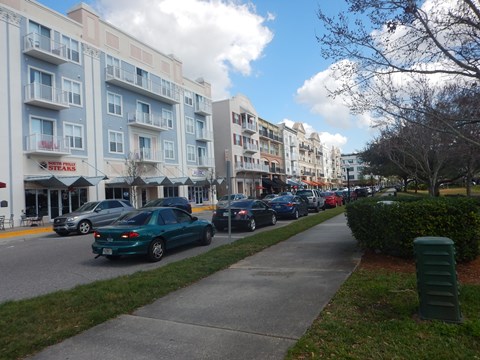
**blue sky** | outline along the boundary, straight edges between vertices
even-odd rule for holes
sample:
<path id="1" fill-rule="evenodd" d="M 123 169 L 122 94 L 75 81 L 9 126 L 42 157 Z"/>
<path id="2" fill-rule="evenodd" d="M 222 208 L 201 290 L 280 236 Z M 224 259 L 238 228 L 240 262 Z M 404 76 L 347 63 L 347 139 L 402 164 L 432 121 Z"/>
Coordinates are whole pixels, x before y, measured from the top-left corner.
<path id="1" fill-rule="evenodd" d="M 328 98 L 324 85 L 331 87 L 335 84 L 328 74 L 331 62 L 322 58 L 316 36 L 322 34 L 322 29 L 316 13 L 321 5 L 323 11 L 335 13 L 343 3 L 339 1 L 321 0 L 317 1 L 265 0 L 249 1 L 155 0 L 95 0 L 85 2 L 97 10 L 102 18 L 167 54 L 175 54 L 183 63 L 185 75 L 193 79 L 201 77 L 212 84 L 213 100 L 221 100 L 241 92 L 249 98 L 260 117 L 273 123 L 288 122 L 302 122 L 308 131 L 319 132 L 323 143 L 340 147 L 343 153 L 350 153 L 361 150 L 374 134 L 369 126 L 369 117 L 351 117 L 341 102 Z M 39 2 L 63 14 L 80 2 L 73 0 L 40 0 Z"/>

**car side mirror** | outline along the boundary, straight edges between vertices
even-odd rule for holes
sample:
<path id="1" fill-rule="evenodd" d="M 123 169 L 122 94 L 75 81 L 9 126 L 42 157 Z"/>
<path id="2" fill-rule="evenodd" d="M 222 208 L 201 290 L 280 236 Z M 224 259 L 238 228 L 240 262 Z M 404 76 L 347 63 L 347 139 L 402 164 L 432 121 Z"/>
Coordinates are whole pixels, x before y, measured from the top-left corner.
<path id="1" fill-rule="evenodd" d="M 197 221 L 198 219 L 198 217 L 194 216 L 192 216 L 192 221 Z"/>

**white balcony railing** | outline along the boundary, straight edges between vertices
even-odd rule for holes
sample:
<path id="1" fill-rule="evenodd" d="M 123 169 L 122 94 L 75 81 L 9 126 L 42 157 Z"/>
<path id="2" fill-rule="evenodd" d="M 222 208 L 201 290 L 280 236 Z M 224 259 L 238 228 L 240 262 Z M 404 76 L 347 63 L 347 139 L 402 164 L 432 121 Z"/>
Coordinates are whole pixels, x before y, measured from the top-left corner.
<path id="1" fill-rule="evenodd" d="M 107 66 L 105 70 L 106 77 L 106 81 L 127 89 L 137 92 L 156 99 L 164 101 L 171 104 L 178 104 L 180 101 L 180 87 L 173 82 L 161 79 L 158 81 L 154 81 L 147 77 L 136 74 L 114 66 Z"/>
<path id="2" fill-rule="evenodd" d="M 253 153 L 258 152 L 259 148 L 258 145 L 250 143 L 244 143 L 243 146 L 243 148 L 245 152 L 249 152 Z"/>
<path id="3" fill-rule="evenodd" d="M 202 156 L 197 158 L 197 165 L 200 167 L 207 167 L 209 168 L 214 167 L 215 162 L 213 158 Z"/>
<path id="4" fill-rule="evenodd" d="M 242 129 L 247 132 L 255 133 L 257 130 L 257 128 L 256 123 L 243 122 L 242 125 Z"/>
<path id="5" fill-rule="evenodd" d="M 134 113 L 129 113 L 127 114 L 129 125 L 136 125 L 144 128 L 148 128 L 158 130 L 168 130 L 168 124 L 167 119 L 163 118 L 160 116 L 155 114 L 140 112 L 136 112 Z"/>
<path id="6" fill-rule="evenodd" d="M 46 153 L 57 154 L 61 155 L 70 153 L 70 148 L 68 144 L 68 139 L 62 137 L 50 135 L 38 134 L 37 133 L 26 136 L 26 152 L 31 153 Z"/>
<path id="7" fill-rule="evenodd" d="M 26 85 L 25 88 L 25 103 L 37 106 L 44 107 L 57 110 L 65 109 L 69 108 L 69 99 L 68 97 L 69 93 L 60 89 L 34 82 Z"/>
<path id="8" fill-rule="evenodd" d="M 38 34 L 33 32 L 28 34 L 24 36 L 24 53 L 29 55 L 57 65 L 64 63 L 68 61 L 67 56 L 67 50 L 65 45 L 60 43 L 53 40 L 49 37 Z"/>
<path id="9" fill-rule="evenodd" d="M 203 129 L 201 130 L 197 130 L 196 135 L 197 140 L 206 141 L 213 141 L 213 131 L 205 130 L 207 129 Z"/>
<path id="10" fill-rule="evenodd" d="M 269 171 L 269 166 L 267 165 L 262 164 L 258 164 L 242 162 L 236 162 L 235 165 L 235 170 L 238 171 L 247 171 L 260 172 L 264 172 L 268 173 Z"/>
<path id="11" fill-rule="evenodd" d="M 195 111 L 197 114 L 206 115 L 211 115 L 212 113 L 212 105 L 211 101 L 207 99 L 204 99 L 201 101 L 196 100 L 195 103 Z"/>
<path id="12" fill-rule="evenodd" d="M 134 160 L 141 162 L 162 162 L 163 160 L 163 155 L 161 151 L 154 151 L 153 149 L 144 147 L 142 148 L 136 149 L 132 151 L 132 156 Z"/>

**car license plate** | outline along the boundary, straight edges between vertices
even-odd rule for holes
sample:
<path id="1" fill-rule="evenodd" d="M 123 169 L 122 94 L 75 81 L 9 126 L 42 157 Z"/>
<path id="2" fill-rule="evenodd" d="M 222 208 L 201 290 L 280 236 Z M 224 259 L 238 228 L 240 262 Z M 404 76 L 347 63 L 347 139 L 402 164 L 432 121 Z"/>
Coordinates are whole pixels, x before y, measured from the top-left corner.
<path id="1" fill-rule="evenodd" d="M 229 215 L 229 213 L 228 212 L 224 212 L 223 215 L 224 217 L 228 217 Z"/>
<path id="2" fill-rule="evenodd" d="M 111 248 L 103 248 L 102 253 L 102 255 L 112 255 L 113 253 Z"/>

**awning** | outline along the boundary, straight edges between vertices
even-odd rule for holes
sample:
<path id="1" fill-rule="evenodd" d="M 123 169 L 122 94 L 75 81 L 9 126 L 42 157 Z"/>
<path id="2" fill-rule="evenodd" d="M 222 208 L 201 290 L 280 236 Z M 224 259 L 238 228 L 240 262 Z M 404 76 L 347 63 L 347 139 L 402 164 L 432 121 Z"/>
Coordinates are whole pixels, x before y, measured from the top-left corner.
<path id="1" fill-rule="evenodd" d="M 145 178 L 145 181 L 147 185 L 164 186 L 173 185 L 172 181 L 168 178 L 164 176 L 159 176 L 161 177 L 149 177 Z"/>
<path id="2" fill-rule="evenodd" d="M 284 181 L 279 178 L 273 178 L 273 183 L 277 184 L 279 186 L 283 186 L 287 185 Z"/>
<path id="3" fill-rule="evenodd" d="M 0 182 L 0 188 L 6 188 L 6 183 L 2 182 Z"/>
<path id="4" fill-rule="evenodd" d="M 309 180 L 302 180 L 302 184 L 303 183 L 307 185 L 314 186 L 318 186 L 317 183 L 314 182 Z"/>
<path id="5" fill-rule="evenodd" d="M 177 178 L 170 178 L 170 180 L 173 184 L 174 186 L 185 185 L 194 185 L 194 182 L 188 177 L 179 177 Z"/>
<path id="6" fill-rule="evenodd" d="M 268 187 L 274 186 L 273 185 L 272 179 L 271 181 L 269 178 L 268 178 L 262 178 L 262 185 Z"/>
<path id="7" fill-rule="evenodd" d="M 24 178 L 24 182 L 31 182 L 43 187 L 50 188 L 59 188 L 80 187 L 84 187 L 97 185 L 105 177 L 94 177 L 72 176 L 62 176 L 48 175 L 46 176 L 28 176 Z"/>
<path id="8" fill-rule="evenodd" d="M 297 186 L 303 186 L 303 184 L 297 182 L 290 179 L 287 179 L 287 183 L 288 185 Z"/>

